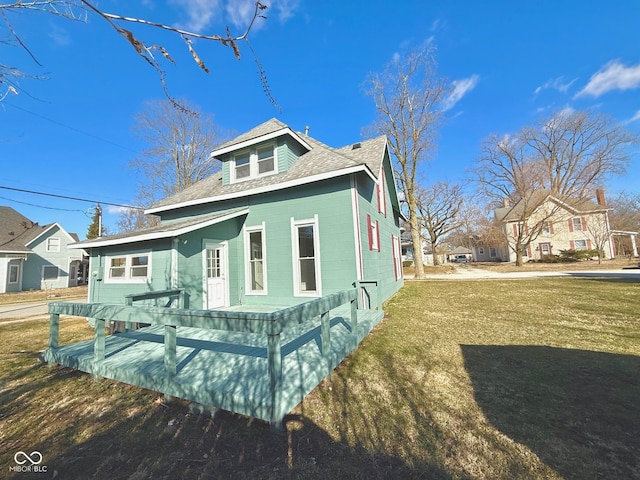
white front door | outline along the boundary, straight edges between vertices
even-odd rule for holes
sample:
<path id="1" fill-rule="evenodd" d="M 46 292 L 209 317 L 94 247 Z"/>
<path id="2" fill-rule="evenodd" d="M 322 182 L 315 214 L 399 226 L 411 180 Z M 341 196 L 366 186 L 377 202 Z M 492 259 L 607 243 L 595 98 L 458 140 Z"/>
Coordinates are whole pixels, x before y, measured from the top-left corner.
<path id="1" fill-rule="evenodd" d="M 226 252 L 225 245 L 221 244 L 207 244 L 205 251 L 205 267 L 206 289 L 206 303 L 205 308 L 209 309 L 213 309 L 227 306 L 227 282 L 226 259 Z"/>

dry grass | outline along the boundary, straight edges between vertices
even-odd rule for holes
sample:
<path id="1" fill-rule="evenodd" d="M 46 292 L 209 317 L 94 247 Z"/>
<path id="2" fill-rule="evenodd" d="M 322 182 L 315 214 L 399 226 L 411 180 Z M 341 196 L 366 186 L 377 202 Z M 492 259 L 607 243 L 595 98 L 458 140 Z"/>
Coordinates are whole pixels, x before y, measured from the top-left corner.
<path id="1" fill-rule="evenodd" d="M 334 373 L 331 379 L 312 392 L 287 418 L 285 434 L 272 434 L 264 423 L 228 413 L 218 413 L 214 419 L 189 413 L 184 404 L 162 405 L 157 394 L 62 368 L 42 366 L 36 358 L 48 339 L 47 321 L 0 326 L 0 467 L 5 475 L 16 451 L 41 451 L 50 474 L 62 478 L 202 479 L 207 478 L 296 478 L 599 479 L 640 478 L 640 323 L 640 284 L 580 278 L 538 278 L 506 281 L 417 282 L 407 286 L 386 305 L 387 318 Z M 91 337 L 92 332 L 82 320 L 63 319 L 61 344 Z"/>
<path id="2" fill-rule="evenodd" d="M 4 293 L 0 294 L 0 305 L 8 304 L 34 302 L 63 300 L 66 298 L 87 296 L 87 286 L 77 286 L 79 287 L 60 288 L 56 289 L 36 290 L 12 293 Z"/>

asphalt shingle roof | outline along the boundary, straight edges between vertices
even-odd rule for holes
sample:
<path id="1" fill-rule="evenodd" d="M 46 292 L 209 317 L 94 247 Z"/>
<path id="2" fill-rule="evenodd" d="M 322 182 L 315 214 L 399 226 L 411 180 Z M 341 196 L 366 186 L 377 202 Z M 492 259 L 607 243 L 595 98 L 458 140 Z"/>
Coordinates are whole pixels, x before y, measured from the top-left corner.
<path id="1" fill-rule="evenodd" d="M 222 184 L 222 172 L 218 172 L 200 181 L 184 190 L 162 200 L 152 206 L 151 211 L 198 200 L 222 196 L 231 195 L 266 187 L 278 188 L 279 184 L 285 183 L 361 165 L 366 165 L 377 178 L 384 155 L 387 141 L 385 136 L 363 141 L 337 149 L 332 148 L 314 139 L 299 132 L 295 132 L 311 146 L 311 150 L 301 155 L 289 170 L 275 174 L 226 185 Z M 229 142 L 220 148 L 224 148 L 233 145 L 288 127 L 281 122 L 272 119 Z M 356 149 L 353 145 L 360 145 Z"/>
<path id="2" fill-rule="evenodd" d="M 0 251 L 11 252 L 29 252 L 32 250 L 26 246 L 29 242 L 41 234 L 49 226 L 41 226 L 25 217 L 11 207 L 0 206 Z"/>

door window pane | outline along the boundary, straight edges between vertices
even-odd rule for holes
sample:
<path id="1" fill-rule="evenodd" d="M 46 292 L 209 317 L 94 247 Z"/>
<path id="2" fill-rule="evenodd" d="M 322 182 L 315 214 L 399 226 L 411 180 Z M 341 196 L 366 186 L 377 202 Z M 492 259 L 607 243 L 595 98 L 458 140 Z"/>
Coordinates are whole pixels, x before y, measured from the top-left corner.
<path id="1" fill-rule="evenodd" d="M 220 249 L 214 249 L 210 250 L 207 250 L 207 272 L 208 278 L 219 278 L 221 275 L 221 264 Z"/>

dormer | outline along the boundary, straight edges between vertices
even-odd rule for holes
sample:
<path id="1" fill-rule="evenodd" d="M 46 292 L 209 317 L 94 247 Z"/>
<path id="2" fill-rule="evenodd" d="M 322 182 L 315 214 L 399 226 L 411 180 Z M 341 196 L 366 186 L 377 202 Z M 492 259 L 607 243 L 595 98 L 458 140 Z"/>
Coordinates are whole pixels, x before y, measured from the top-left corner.
<path id="1" fill-rule="evenodd" d="M 223 145 L 211 153 L 212 157 L 219 159 L 222 163 L 222 177 L 223 185 L 234 184 L 284 172 L 288 170 L 300 156 L 311 150 L 310 144 L 305 140 L 303 135 L 296 133 L 287 126 L 275 119 L 271 119 L 261 125 Z"/>

